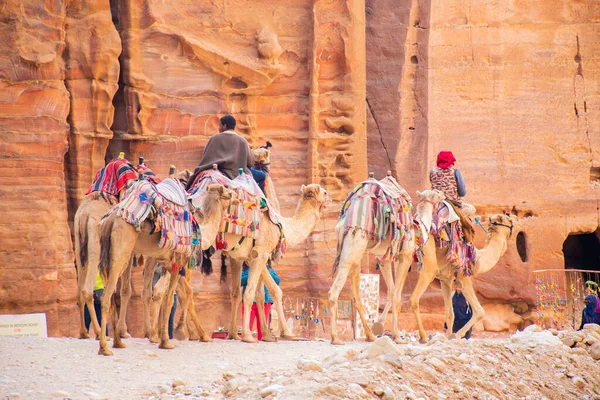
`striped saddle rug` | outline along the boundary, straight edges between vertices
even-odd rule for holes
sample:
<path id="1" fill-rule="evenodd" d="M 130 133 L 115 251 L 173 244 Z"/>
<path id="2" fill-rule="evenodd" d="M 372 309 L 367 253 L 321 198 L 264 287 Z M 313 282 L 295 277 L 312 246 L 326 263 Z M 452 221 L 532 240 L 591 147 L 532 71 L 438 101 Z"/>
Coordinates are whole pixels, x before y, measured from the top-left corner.
<path id="1" fill-rule="evenodd" d="M 212 170 L 208 170 L 200 173 L 191 191 L 190 198 L 194 206 L 198 207 L 209 184 L 219 184 L 235 191 L 238 200 L 238 204 L 232 204 L 226 211 L 220 229 L 220 233 L 229 233 L 252 239 L 258 239 L 260 232 L 260 226 L 263 214 L 262 212 L 268 209 L 268 213 L 270 220 L 274 223 L 279 225 L 280 220 L 279 215 L 273 212 L 264 194 L 250 174 L 242 174 L 232 180 L 219 171 Z"/>
<path id="2" fill-rule="evenodd" d="M 147 219 L 151 219 L 155 225 L 154 232 L 162 232 L 158 247 L 167 249 L 190 256 L 194 246 L 198 244 L 200 239 L 200 234 L 198 226 L 193 216 L 189 210 L 187 195 L 182 184 L 177 179 L 167 178 L 157 185 L 147 180 L 136 182 L 126 193 L 123 200 L 110 212 L 115 212 L 140 232 L 142 223 Z"/>
<path id="3" fill-rule="evenodd" d="M 387 177 L 380 181 L 370 179 L 363 182 L 354 188 L 342 206 L 336 229 L 343 229 L 343 239 L 351 230 L 355 233 L 360 229 L 360 233 L 372 241 L 379 242 L 385 239 L 390 239 L 390 245 L 382 260 L 396 259 L 403 243 L 413 240 L 413 206 L 409 195 L 397 182 L 393 177 Z M 338 245 L 338 256 L 334 264 L 334 270 L 339 262 L 343 240 L 339 240 Z"/>
<path id="4" fill-rule="evenodd" d="M 465 241 L 462 226 L 459 218 L 452 207 L 444 201 L 438 207 L 433 216 L 433 220 L 431 228 L 431 233 L 435 240 L 437 247 L 447 247 L 446 259 L 455 270 L 455 274 L 460 274 L 466 276 L 471 276 L 473 267 L 476 260 L 476 248 Z"/>

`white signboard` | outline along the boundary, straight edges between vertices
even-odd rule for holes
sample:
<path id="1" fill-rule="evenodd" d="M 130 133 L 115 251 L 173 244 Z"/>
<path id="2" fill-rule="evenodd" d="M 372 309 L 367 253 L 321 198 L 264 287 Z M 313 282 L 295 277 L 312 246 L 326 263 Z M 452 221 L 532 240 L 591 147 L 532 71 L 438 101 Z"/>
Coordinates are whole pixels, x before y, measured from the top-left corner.
<path id="1" fill-rule="evenodd" d="M 47 337 L 47 330 L 46 317 L 45 313 L 35 313 L 37 314 L 4 315 L 0 315 L 0 336 L 29 337 Z"/>

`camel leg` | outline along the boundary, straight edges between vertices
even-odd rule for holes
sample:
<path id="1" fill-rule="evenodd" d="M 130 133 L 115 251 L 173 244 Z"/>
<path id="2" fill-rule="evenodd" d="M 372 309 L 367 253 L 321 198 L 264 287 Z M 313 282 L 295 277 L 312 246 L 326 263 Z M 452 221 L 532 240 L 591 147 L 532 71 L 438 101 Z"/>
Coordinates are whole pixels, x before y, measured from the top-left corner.
<path id="1" fill-rule="evenodd" d="M 114 339 L 113 344 L 113 348 L 124 348 L 126 347 L 124 343 L 121 339 L 121 337 L 119 333 L 119 329 L 117 328 L 118 324 L 117 309 L 115 299 L 115 295 L 113 292 L 113 299 L 111 300 L 109 312 L 110 312 L 111 322 L 113 329 L 113 337 Z"/>
<path id="2" fill-rule="evenodd" d="M 343 265 L 340 262 L 334 282 L 328 293 L 328 304 L 331 321 L 331 344 L 336 345 L 343 345 L 345 342 L 339 339 L 337 333 L 337 324 L 338 312 L 337 301 L 350 271 L 352 265 L 348 263 Z"/>
<path id="3" fill-rule="evenodd" d="M 242 341 L 250 343 L 255 343 L 257 340 L 252 335 L 249 326 L 251 306 L 256 294 L 256 290 L 262 271 L 266 264 L 267 258 L 266 256 L 261 255 L 255 259 L 250 261 L 250 267 L 246 289 L 243 297 L 244 303 L 243 302 L 244 310 L 242 328 Z"/>
<path id="4" fill-rule="evenodd" d="M 154 327 L 155 309 L 153 299 L 153 289 L 152 285 L 153 281 L 153 277 L 157 262 L 154 258 L 148 258 L 144 266 L 143 275 L 143 282 L 142 299 L 144 323 L 144 337 L 148 338 L 153 343 L 158 343 L 159 341 Z"/>
<path id="5" fill-rule="evenodd" d="M 468 323 L 459 330 L 456 334 L 456 338 L 463 338 L 468 331 L 473 326 L 483 318 L 485 314 L 485 311 L 481 305 L 478 300 L 473 286 L 471 277 L 463 277 L 460 281 L 462 284 L 462 291 L 467 301 L 471 307 L 473 314 L 471 318 Z"/>
<path id="6" fill-rule="evenodd" d="M 118 279 L 118 271 L 115 270 L 113 274 L 109 274 L 105 287 L 102 299 L 102 324 L 99 337 L 100 339 L 100 346 L 98 354 L 108 356 L 113 354 L 107 347 L 106 329 L 107 325 L 108 318 L 108 314 L 112 304 L 112 298 L 115 291 Z M 116 336 L 115 339 L 116 342 Z"/>
<path id="7" fill-rule="evenodd" d="M 449 338 L 453 336 L 453 331 L 454 315 L 452 303 L 452 294 L 451 281 L 444 280 L 440 280 L 441 287 L 444 303 L 445 318 L 444 318 L 447 328 L 446 336 Z"/>
<path id="8" fill-rule="evenodd" d="M 161 342 L 160 340 L 159 348 L 164 349 L 173 349 L 174 345 L 170 343 L 168 332 L 168 321 L 171 309 L 173 305 L 174 299 L 174 293 L 180 276 L 179 273 L 172 273 L 170 279 L 168 288 L 163 299 L 159 317 L 160 331 L 159 333 Z"/>
<path id="9" fill-rule="evenodd" d="M 372 332 L 367 320 L 364 315 L 364 310 L 360 294 L 360 269 L 358 266 L 353 269 L 351 276 L 351 284 L 354 302 L 365 331 L 366 341 L 371 342 L 375 341 L 375 337 Z M 392 305 L 393 310 L 396 308 Z"/>
<path id="10" fill-rule="evenodd" d="M 184 329 L 186 326 L 189 334 L 189 340 L 193 341 L 201 339 L 195 331 L 193 323 L 189 317 L 190 307 L 190 296 L 192 296 L 191 291 L 187 289 L 192 287 L 187 275 L 192 273 L 188 270 L 185 279 L 179 279 L 176 291 L 178 298 L 178 300 L 181 310 L 177 323 L 174 328 L 173 337 L 178 340 L 182 341 L 188 338 Z"/>
<path id="11" fill-rule="evenodd" d="M 230 265 L 232 277 L 231 279 L 232 283 L 231 294 L 231 316 L 228 331 L 227 339 L 240 340 L 240 338 L 237 332 L 237 319 L 238 311 L 242 299 L 241 292 L 241 276 L 243 261 L 230 259 Z"/>
<path id="12" fill-rule="evenodd" d="M 400 332 L 398 328 L 398 317 L 402 308 L 402 292 L 413 257 L 412 252 L 409 254 L 400 254 L 400 260 L 395 265 L 395 275 L 396 279 L 395 286 L 395 290 L 393 296 L 394 304 L 393 311 L 396 315 L 393 318 L 392 336 L 394 341 L 399 344 L 405 344 L 408 342 L 400 337 Z"/>
<path id="13" fill-rule="evenodd" d="M 182 318 L 187 306 L 187 311 L 189 315 L 189 319 L 186 315 L 187 320 L 191 320 L 195 326 L 197 330 L 199 335 L 199 339 L 203 342 L 211 342 L 212 340 L 206 333 L 201 326 L 200 321 L 196 313 L 194 304 L 193 295 L 193 291 L 191 283 L 191 279 L 187 279 L 188 275 L 191 277 L 191 270 L 186 268 L 186 279 L 179 279 L 181 289 L 185 294 L 187 304 L 182 303 Z M 192 340 L 192 335 L 190 332 L 190 340 Z M 183 326 L 177 328 L 182 330 Z"/>
<path id="14" fill-rule="evenodd" d="M 338 311 L 337 302 L 340 294 L 345 284 L 348 275 L 355 266 L 353 260 L 360 260 L 366 250 L 369 241 L 365 238 L 363 238 L 360 233 L 346 235 L 343 243 L 338 267 L 334 281 L 328 293 L 328 306 L 330 314 L 331 324 L 331 343 L 334 345 L 344 345 L 343 341 L 339 339 L 337 332 L 337 325 Z"/>
<path id="15" fill-rule="evenodd" d="M 270 340 L 271 336 L 266 322 L 266 318 L 264 310 L 264 301 L 265 297 L 264 284 L 264 279 L 261 273 L 261 276 L 257 285 L 255 300 L 258 316 L 257 323 L 257 327 L 260 327 L 261 333 L 261 340 L 271 342 L 276 340 Z M 267 339 L 266 336 L 270 336 Z"/>
<path id="16" fill-rule="evenodd" d="M 151 312 L 151 326 L 152 328 L 149 339 L 151 343 L 160 343 L 160 334 L 161 330 L 160 317 L 160 311 L 163 306 L 163 303 L 165 299 L 165 292 L 170 280 L 171 274 L 165 269 L 165 274 L 161 276 L 153 288 L 152 300 L 150 312 Z"/>
<path id="17" fill-rule="evenodd" d="M 90 316 L 91 322 L 97 339 L 100 337 L 100 327 L 94 306 L 93 295 L 96 278 L 98 271 L 100 248 L 100 241 L 98 225 L 98 221 L 94 218 L 90 217 L 88 221 L 88 227 L 87 231 L 88 239 L 88 259 L 84 280 L 83 292 L 82 294 L 88 309 Z"/>
<path id="18" fill-rule="evenodd" d="M 419 277 L 415 288 L 410 297 L 409 302 L 412 309 L 419 328 L 420 342 L 425 344 L 427 341 L 427 335 L 420 316 L 420 310 L 419 303 L 420 299 L 427 289 L 432 281 L 434 280 L 437 269 L 437 258 L 435 252 L 435 244 L 432 239 L 426 243 L 424 250 L 424 265 L 423 270 L 419 273 Z"/>
<path id="19" fill-rule="evenodd" d="M 394 299 L 394 281 L 392 273 L 392 266 L 394 265 L 389 262 L 385 262 L 381 264 L 381 276 L 382 276 L 387 288 L 387 302 L 382 313 L 375 324 L 374 323 L 372 329 L 376 335 L 382 335 L 384 330 L 385 320 L 390 309 L 395 304 Z M 393 312 L 393 325 L 395 324 L 394 319 L 396 318 Z"/>
<path id="20" fill-rule="evenodd" d="M 277 285 L 266 267 L 265 267 L 262 273 L 263 275 L 263 281 L 272 297 L 274 302 L 274 306 L 278 316 L 280 332 L 280 338 L 288 340 L 299 340 L 289 329 L 285 321 L 285 316 L 283 308 L 283 294 L 281 288 Z M 275 341 L 270 331 L 269 327 L 265 323 L 265 328 L 261 328 L 263 332 L 263 341 Z M 267 335 L 271 337 L 267 339 Z"/>
<path id="21" fill-rule="evenodd" d="M 116 326 L 118 335 L 122 338 L 130 338 L 131 336 L 128 332 L 126 321 L 127 310 L 132 291 L 131 282 L 131 276 L 133 264 L 133 255 L 121 277 L 121 286 L 120 290 L 121 304 L 120 308 L 118 324 Z"/>

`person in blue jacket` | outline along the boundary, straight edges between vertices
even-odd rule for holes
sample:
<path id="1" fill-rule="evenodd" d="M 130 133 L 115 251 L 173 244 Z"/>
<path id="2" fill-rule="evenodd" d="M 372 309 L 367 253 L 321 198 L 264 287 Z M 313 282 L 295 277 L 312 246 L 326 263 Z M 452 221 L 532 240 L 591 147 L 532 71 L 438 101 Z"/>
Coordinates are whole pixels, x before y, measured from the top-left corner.
<path id="1" fill-rule="evenodd" d="M 250 322 L 250 329 L 252 331 L 255 320 L 257 321 L 257 337 L 260 342 L 263 336 L 260 325 L 258 321 L 258 310 L 255 298 L 251 307 Z M 273 300 L 265 285 L 264 290 L 264 309 L 265 317 L 268 322 Z M 241 277 L 242 297 L 246 289 L 249 271 L 249 267 L 245 262 L 244 264 Z M 273 279 L 278 286 L 280 283 L 280 278 L 269 262 L 268 269 Z M 242 303 L 242 321 L 244 314 L 244 307 Z"/>

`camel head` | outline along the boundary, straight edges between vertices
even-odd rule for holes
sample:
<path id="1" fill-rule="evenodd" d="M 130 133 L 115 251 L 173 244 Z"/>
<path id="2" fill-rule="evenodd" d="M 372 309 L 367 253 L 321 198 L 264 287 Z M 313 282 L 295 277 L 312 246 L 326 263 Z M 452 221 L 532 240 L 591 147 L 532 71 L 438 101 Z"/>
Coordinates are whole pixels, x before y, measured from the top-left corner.
<path id="1" fill-rule="evenodd" d="M 201 206 L 195 210 L 198 223 L 203 224 L 208 216 L 218 213 L 222 214 L 229 206 L 239 204 L 239 201 L 234 191 L 227 188 L 219 184 L 209 184 L 206 189 L 206 194 L 202 200 Z"/>
<path id="2" fill-rule="evenodd" d="M 429 189 L 421 192 L 417 191 L 417 196 L 419 197 L 419 201 L 429 202 L 433 204 L 434 206 L 446 199 L 445 198 L 445 196 L 443 192 L 439 190 L 433 189 Z"/>
<path id="3" fill-rule="evenodd" d="M 254 167 L 264 172 L 268 172 L 269 167 L 271 163 L 270 156 L 272 152 L 268 148 L 272 146 L 268 141 L 266 146 L 262 146 L 258 148 L 253 150 L 254 157 L 255 163 Z"/>
<path id="4" fill-rule="evenodd" d="M 509 238 L 513 235 L 513 231 L 517 229 L 517 218 L 508 214 L 496 214 L 489 217 L 490 233 L 499 231 L 504 230 L 507 238 Z"/>
<path id="5" fill-rule="evenodd" d="M 318 184 L 312 184 L 308 185 L 302 185 L 301 190 L 302 196 L 301 203 L 308 203 L 319 209 L 320 212 L 327 208 L 327 204 L 330 200 L 330 197 L 327 191 Z"/>
<path id="6" fill-rule="evenodd" d="M 191 171 L 187 169 L 183 169 L 177 173 L 177 179 L 182 183 L 184 187 L 186 186 L 188 181 L 192 174 L 192 172 Z"/>

